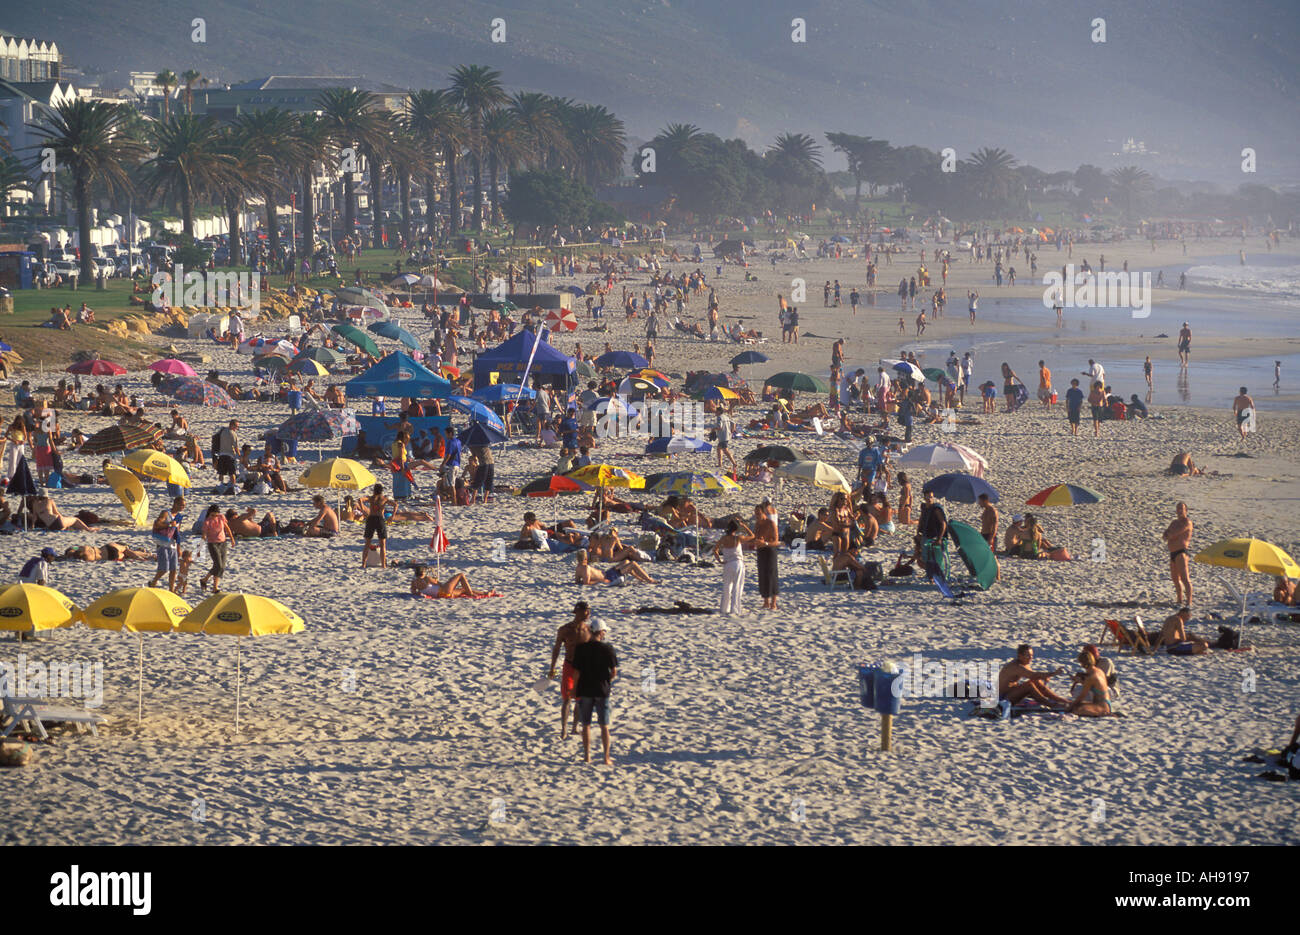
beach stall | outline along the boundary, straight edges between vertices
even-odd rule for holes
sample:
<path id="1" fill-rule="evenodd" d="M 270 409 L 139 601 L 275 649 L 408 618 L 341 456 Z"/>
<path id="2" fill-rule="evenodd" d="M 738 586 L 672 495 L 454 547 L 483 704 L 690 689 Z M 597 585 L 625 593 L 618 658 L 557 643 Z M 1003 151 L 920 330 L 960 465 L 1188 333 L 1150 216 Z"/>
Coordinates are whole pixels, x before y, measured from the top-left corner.
<path id="1" fill-rule="evenodd" d="M 451 383 L 403 353 L 396 351 L 345 384 L 345 394 L 348 398 L 379 397 L 447 399 L 451 394 Z M 393 441 L 400 418 L 398 413 L 376 412 L 369 416 L 359 415 L 357 421 L 360 431 L 364 433 L 368 444 L 387 446 Z M 417 434 L 421 429 L 440 432 L 450 424 L 449 415 L 423 417 L 409 420 Z M 356 449 L 357 436 L 345 436 L 342 440 L 341 453 L 347 454 Z"/>
<path id="2" fill-rule="evenodd" d="M 479 354 L 474 361 L 474 387 L 478 390 L 496 383 L 521 383 L 526 375 L 540 379 L 542 383 L 550 384 L 566 398 L 577 382 L 575 360 L 549 344 L 545 328 L 540 335 L 540 342 L 531 330 L 524 329 L 497 347 Z"/>

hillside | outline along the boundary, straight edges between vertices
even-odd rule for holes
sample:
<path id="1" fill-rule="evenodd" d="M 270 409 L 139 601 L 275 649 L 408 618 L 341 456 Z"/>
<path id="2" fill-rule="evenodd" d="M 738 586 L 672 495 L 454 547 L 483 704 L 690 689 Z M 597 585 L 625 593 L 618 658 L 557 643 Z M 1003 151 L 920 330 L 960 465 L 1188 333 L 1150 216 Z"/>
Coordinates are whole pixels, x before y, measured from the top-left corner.
<path id="1" fill-rule="evenodd" d="M 858 0 L 808 0 L 794 5 L 776 0 L 567 0 L 563 2 L 388 0 L 380 6 L 347 0 L 287 0 L 271 5 L 242 0 L 212 0 L 195 9 L 207 18 L 207 45 L 189 42 L 191 11 L 140 0 L 116 0 L 110 10 L 89 0 L 65 0 L 58 4 L 13 6 L 0 13 L 2 30 L 57 40 L 69 61 L 94 74 L 195 67 L 208 76 L 231 82 L 269 74 L 354 74 L 413 87 L 439 87 L 455 64 L 480 61 L 501 69 L 510 88 L 531 88 L 605 104 L 625 119 L 631 136 L 646 137 L 668 121 L 685 121 L 762 146 L 782 131 L 822 132 L 837 129 L 964 153 L 983 145 L 999 145 L 1045 169 L 1073 168 L 1086 161 L 1105 167 L 1135 161 L 1111 156 L 1125 137 L 1137 137 L 1160 154 L 1139 163 L 1164 177 L 1204 177 L 1231 184 L 1241 181 L 1239 152 L 1246 145 L 1258 150 L 1260 182 L 1300 179 L 1300 28 L 1289 0 L 1156 0 L 1112 6 L 1068 0 L 1003 0 L 995 5 L 946 0 L 904 0 L 888 4 Z M 1107 16 L 1107 43 L 1091 43 L 1089 23 L 1097 15 Z M 808 42 L 790 42 L 791 17 L 806 19 Z M 506 19 L 507 43 L 489 42 L 490 20 Z"/>

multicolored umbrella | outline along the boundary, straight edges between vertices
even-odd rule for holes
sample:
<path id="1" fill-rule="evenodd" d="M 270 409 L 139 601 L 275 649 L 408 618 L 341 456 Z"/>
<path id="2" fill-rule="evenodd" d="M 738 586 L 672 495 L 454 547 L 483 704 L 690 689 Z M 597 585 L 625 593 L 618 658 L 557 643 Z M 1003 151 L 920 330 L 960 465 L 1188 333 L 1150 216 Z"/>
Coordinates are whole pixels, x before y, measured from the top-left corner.
<path id="1" fill-rule="evenodd" d="M 171 394 L 178 402 L 203 406 L 210 408 L 216 407 L 230 409 L 234 408 L 234 403 L 226 391 L 220 387 L 206 381 L 200 381 L 190 380 L 179 385 Z"/>
<path id="2" fill-rule="evenodd" d="M 196 371 L 186 362 L 173 358 L 159 360 L 150 365 L 149 369 L 161 373 L 179 376 L 197 377 Z"/>
<path id="3" fill-rule="evenodd" d="M 157 426 L 130 426 L 114 425 L 103 429 L 88 438 L 78 451 L 83 454 L 97 455 L 140 448 L 150 448 L 162 444 L 163 430 Z"/>
<path id="4" fill-rule="evenodd" d="M 293 442 L 323 442 L 344 436 L 358 434 L 359 424 L 354 414 L 349 410 L 318 409 L 303 411 L 293 416 L 280 425 L 275 431 L 275 436 L 282 441 Z"/>
<path id="5" fill-rule="evenodd" d="M 527 484 L 521 489 L 520 494 L 524 496 L 535 497 L 551 497 L 561 494 L 575 494 L 594 490 L 592 486 L 564 475 L 551 475 L 537 478 Z"/>
<path id="6" fill-rule="evenodd" d="M 127 372 L 126 368 L 108 361 L 97 359 L 81 361 L 68 366 L 66 372 L 83 375 L 121 375 Z"/>
<path id="7" fill-rule="evenodd" d="M 1026 501 L 1026 505 L 1040 507 L 1063 506 L 1098 503 L 1104 498 L 1096 492 L 1084 487 L 1066 483 L 1062 483 L 1050 487 L 1038 492 Z"/>
<path id="8" fill-rule="evenodd" d="M 329 372 L 325 366 L 319 362 L 309 357 L 303 357 L 294 360 L 288 368 L 291 372 L 314 377 L 322 377 L 327 376 Z"/>
<path id="9" fill-rule="evenodd" d="M 658 480 L 649 492 L 660 494 L 675 494 L 681 496 L 688 496 L 698 494 L 718 495 L 728 491 L 741 490 L 741 485 L 727 476 L 710 472 L 695 473 L 689 472 L 680 472 L 666 475 Z"/>

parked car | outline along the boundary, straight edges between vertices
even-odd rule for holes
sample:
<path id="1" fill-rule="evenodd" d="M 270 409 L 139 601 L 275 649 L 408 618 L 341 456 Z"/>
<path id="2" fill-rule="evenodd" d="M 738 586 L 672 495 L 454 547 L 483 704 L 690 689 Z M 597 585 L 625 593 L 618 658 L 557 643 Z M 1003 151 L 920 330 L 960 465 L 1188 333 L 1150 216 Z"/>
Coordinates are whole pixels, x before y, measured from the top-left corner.
<path id="1" fill-rule="evenodd" d="M 120 278 L 131 278 L 138 272 L 143 270 L 144 266 L 138 253 L 133 253 L 130 264 L 126 255 L 124 254 L 118 258 L 116 266 L 116 276 Z"/>
<path id="2" fill-rule="evenodd" d="M 79 265 L 71 260 L 58 260 L 50 262 L 49 266 L 52 273 L 56 273 L 63 278 L 75 280 L 79 279 L 80 275 Z"/>
<path id="3" fill-rule="evenodd" d="M 114 260 L 108 257 L 97 257 L 92 260 L 92 265 L 95 270 L 106 279 L 111 278 L 115 275 L 116 269 L 116 265 Z"/>

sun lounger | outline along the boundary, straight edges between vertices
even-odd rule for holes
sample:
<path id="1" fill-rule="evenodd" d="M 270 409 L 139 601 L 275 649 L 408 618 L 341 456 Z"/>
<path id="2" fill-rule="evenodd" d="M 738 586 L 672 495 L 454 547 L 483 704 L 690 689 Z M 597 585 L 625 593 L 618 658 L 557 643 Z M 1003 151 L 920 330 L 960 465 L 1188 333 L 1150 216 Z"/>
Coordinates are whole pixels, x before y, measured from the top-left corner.
<path id="1" fill-rule="evenodd" d="M 818 554 L 817 558 L 822 572 L 825 585 L 833 591 L 841 584 L 847 589 L 852 590 L 853 586 L 852 574 L 849 569 L 833 569 L 824 556 Z"/>
<path id="2" fill-rule="evenodd" d="M 48 738 L 45 723 L 72 723 L 77 725 L 79 730 L 84 725 L 89 727 L 92 734 L 97 735 L 97 727 L 106 719 L 82 708 L 54 705 L 37 698 L 25 697 L 4 697 L 3 710 L 10 723 L 0 733 L 0 737 L 8 736 L 19 724 L 27 724 L 29 730 L 34 730 L 43 740 Z"/>

